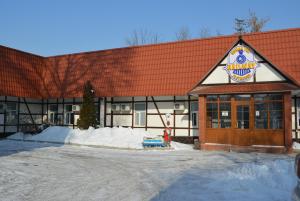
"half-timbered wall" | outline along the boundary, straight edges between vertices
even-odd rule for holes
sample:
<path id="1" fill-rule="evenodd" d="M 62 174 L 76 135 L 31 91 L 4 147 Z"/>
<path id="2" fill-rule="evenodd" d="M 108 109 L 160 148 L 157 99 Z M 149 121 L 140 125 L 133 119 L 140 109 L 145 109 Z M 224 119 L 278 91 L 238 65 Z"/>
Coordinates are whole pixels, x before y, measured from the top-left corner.
<path id="1" fill-rule="evenodd" d="M 122 97 L 104 98 L 105 109 L 104 113 L 106 117 L 105 118 L 104 126 L 114 127 L 115 126 L 126 126 L 134 128 L 141 128 L 146 130 L 151 133 L 162 134 L 167 122 L 166 118 L 166 114 L 170 114 L 170 126 L 172 129 L 172 136 L 188 137 L 199 136 L 198 129 L 197 120 L 193 122 L 194 118 L 198 119 L 198 102 L 197 97 L 189 96 L 148 96 L 146 97 Z M 142 125 L 141 125 L 137 116 L 138 111 L 136 111 L 136 107 L 139 107 L 139 103 L 144 105 L 144 120 Z M 112 106 L 116 108 L 116 105 L 122 106 L 123 105 L 127 105 L 131 107 L 130 111 L 118 111 L 112 110 Z M 175 103 L 178 103 L 184 105 L 184 109 L 177 110 L 173 108 Z"/>
<path id="2" fill-rule="evenodd" d="M 292 137 L 294 141 L 296 141 L 300 142 L 300 97 L 294 96 L 292 98 Z"/>
<path id="3" fill-rule="evenodd" d="M 179 136 L 190 137 L 199 136 L 198 125 L 193 125 L 192 118 L 193 112 L 198 108 L 190 109 L 198 103 L 196 97 L 190 96 L 168 96 L 154 97 L 154 102 L 150 95 L 150 97 L 126 97 L 104 98 L 95 98 L 95 104 L 97 108 L 98 116 L 100 127 L 125 126 L 144 129 L 150 132 L 161 134 L 164 128 L 164 126 L 160 117 L 161 116 L 165 124 L 166 120 L 165 114 L 170 113 L 172 118 L 170 118 L 173 136 Z M 35 99 L 4 96 L 0 96 L 0 132 L 2 137 L 8 134 L 17 132 L 18 131 L 26 131 L 46 123 L 49 123 L 51 110 L 50 109 L 51 105 L 57 105 L 57 122 L 51 123 L 50 124 L 63 126 L 67 126 L 71 128 L 76 128 L 79 116 L 79 112 L 74 112 L 74 122 L 67 124 L 64 120 L 66 117 L 66 105 L 82 105 L 82 98 L 60 99 L 49 99 L 39 100 Z M 294 141 L 300 141 L 300 96 L 293 96 L 292 101 L 292 136 Z M 139 103 L 145 103 L 146 110 L 145 121 L 145 126 L 139 126 L 135 124 L 135 114 L 134 106 Z M 115 104 L 127 104 L 131 105 L 131 111 L 124 113 L 117 113 L 111 112 L 111 104 Z M 184 111 L 178 111 L 174 110 L 174 103 L 180 102 L 184 103 L 185 107 Z M 7 108 L 7 105 L 15 105 L 15 108 Z M 155 104 L 157 105 L 159 112 L 156 110 Z M 15 118 L 11 117 L 15 114 Z"/>

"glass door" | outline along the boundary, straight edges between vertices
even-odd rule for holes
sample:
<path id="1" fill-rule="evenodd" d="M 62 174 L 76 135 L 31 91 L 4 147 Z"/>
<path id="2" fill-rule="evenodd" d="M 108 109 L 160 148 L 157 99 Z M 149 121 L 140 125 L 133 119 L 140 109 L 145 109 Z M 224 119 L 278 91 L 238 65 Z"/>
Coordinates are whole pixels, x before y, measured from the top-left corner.
<path id="1" fill-rule="evenodd" d="M 250 127 L 250 100 L 251 96 L 248 94 L 244 94 L 242 95 L 235 95 L 235 120 L 236 124 L 235 128 L 238 129 L 249 129 Z"/>
<path id="2" fill-rule="evenodd" d="M 249 108 L 250 109 L 248 104 L 240 104 L 236 105 L 236 128 L 239 129 L 249 129 L 250 112 Z"/>

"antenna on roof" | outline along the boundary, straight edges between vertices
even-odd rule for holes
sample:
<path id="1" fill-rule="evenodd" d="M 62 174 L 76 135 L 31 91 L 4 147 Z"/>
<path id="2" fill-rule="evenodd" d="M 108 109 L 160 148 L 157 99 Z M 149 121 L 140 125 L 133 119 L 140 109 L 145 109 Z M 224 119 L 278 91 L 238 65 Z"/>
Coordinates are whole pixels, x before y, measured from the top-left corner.
<path id="1" fill-rule="evenodd" d="M 238 38 L 239 40 L 239 44 L 242 45 L 242 36 L 244 36 L 240 33 L 239 33 Z"/>

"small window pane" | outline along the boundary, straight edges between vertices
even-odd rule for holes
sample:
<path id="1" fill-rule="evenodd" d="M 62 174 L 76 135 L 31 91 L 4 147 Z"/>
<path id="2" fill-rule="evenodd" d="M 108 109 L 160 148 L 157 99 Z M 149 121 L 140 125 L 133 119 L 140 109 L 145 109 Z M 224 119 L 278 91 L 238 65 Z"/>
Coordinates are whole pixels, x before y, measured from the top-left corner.
<path id="1" fill-rule="evenodd" d="M 269 104 L 269 109 L 272 110 L 282 110 L 283 108 L 282 102 L 272 102 L 270 103 Z"/>
<path id="2" fill-rule="evenodd" d="M 231 126 L 231 103 L 220 103 L 220 127 L 223 128 L 230 128 Z"/>
<path id="3" fill-rule="evenodd" d="M 218 107 L 217 103 L 207 103 L 207 128 L 218 128 Z"/>
<path id="4" fill-rule="evenodd" d="M 145 111 L 146 110 L 146 106 L 145 103 L 136 103 L 135 106 L 135 111 Z"/>
<path id="5" fill-rule="evenodd" d="M 58 109 L 57 105 L 49 105 L 49 110 L 54 112 L 55 111 L 59 110 Z"/>
<path id="6" fill-rule="evenodd" d="M 242 101 L 249 101 L 250 99 L 250 95 L 249 94 L 246 94 L 242 95 L 237 95 L 233 96 L 235 97 L 235 100 Z"/>
<path id="7" fill-rule="evenodd" d="M 4 104 L 2 103 L 0 103 L 0 113 L 4 113 Z"/>
<path id="8" fill-rule="evenodd" d="M 247 105 L 238 105 L 237 108 L 237 128 L 244 129 L 248 129 L 249 127 L 249 106 Z"/>
<path id="9" fill-rule="evenodd" d="M 144 126 L 146 121 L 146 112 L 140 112 L 140 126 Z"/>
<path id="10" fill-rule="evenodd" d="M 191 111 L 198 111 L 198 102 L 192 102 L 191 105 Z"/>
<path id="11" fill-rule="evenodd" d="M 268 127 L 268 117 L 267 104 L 263 103 L 255 103 L 255 128 L 262 129 L 267 129 Z"/>
<path id="12" fill-rule="evenodd" d="M 210 95 L 208 96 L 207 97 L 207 101 L 217 101 L 217 95 Z"/>
<path id="13" fill-rule="evenodd" d="M 270 100 L 282 100 L 283 98 L 281 94 L 270 94 L 269 97 Z"/>
<path id="14" fill-rule="evenodd" d="M 270 128 L 273 129 L 281 129 L 282 127 L 282 122 L 283 124 L 282 117 L 282 111 L 270 111 Z"/>
<path id="15" fill-rule="evenodd" d="M 65 111 L 67 112 L 71 112 L 72 110 L 72 105 L 65 105 Z"/>
<path id="16" fill-rule="evenodd" d="M 191 113 L 192 117 L 191 120 L 192 118 L 192 126 L 198 126 L 198 113 L 197 112 L 193 112 Z"/>
<path id="17" fill-rule="evenodd" d="M 15 111 L 17 106 L 17 104 L 15 103 L 8 103 L 6 104 L 7 106 L 7 111 Z"/>
<path id="18" fill-rule="evenodd" d="M 255 94 L 254 96 L 254 100 L 257 101 L 261 101 L 268 100 L 268 98 L 267 94 Z"/>
<path id="19" fill-rule="evenodd" d="M 231 100 L 231 96 L 229 95 L 220 95 L 219 98 L 220 96 L 220 101 L 230 101 Z"/>

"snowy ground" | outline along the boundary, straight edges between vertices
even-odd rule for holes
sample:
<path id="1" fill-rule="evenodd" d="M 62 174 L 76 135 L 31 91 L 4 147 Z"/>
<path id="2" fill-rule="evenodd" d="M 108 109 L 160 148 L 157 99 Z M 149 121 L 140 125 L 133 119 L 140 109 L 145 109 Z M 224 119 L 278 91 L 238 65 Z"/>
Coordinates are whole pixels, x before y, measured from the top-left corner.
<path id="1" fill-rule="evenodd" d="M 292 192 L 296 184 L 293 168 L 293 157 L 285 155 L 276 155 L 253 153 L 249 154 L 241 153 L 236 153 L 193 151 L 160 151 L 126 150 L 95 148 L 56 144 L 2 140 L 0 144 L 0 201 L 24 201 L 35 200 L 52 201 L 113 200 L 136 201 L 149 200 L 153 201 L 200 200 L 265 200 L 290 200 Z"/>

